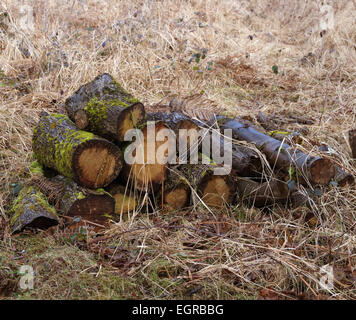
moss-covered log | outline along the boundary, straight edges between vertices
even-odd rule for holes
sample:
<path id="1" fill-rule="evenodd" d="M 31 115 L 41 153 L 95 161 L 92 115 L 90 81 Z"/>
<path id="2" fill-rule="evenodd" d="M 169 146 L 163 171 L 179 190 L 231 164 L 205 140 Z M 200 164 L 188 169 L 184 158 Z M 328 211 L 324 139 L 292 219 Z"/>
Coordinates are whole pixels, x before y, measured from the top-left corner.
<path id="1" fill-rule="evenodd" d="M 21 190 L 18 196 L 15 200 L 10 210 L 11 215 L 10 224 L 11 232 L 14 233 L 19 232 L 27 228 L 32 228 L 45 229 L 58 224 L 58 218 L 55 208 L 49 204 L 44 194 L 35 187 L 33 186 L 24 186 Z"/>
<path id="2" fill-rule="evenodd" d="M 161 130 L 166 130 L 170 128 L 162 121 L 158 122 L 148 122 L 142 130 L 142 139 L 137 138 L 134 142 L 125 149 L 125 153 L 130 154 L 135 160 L 130 164 L 125 158 L 125 163 L 120 178 L 125 182 L 130 181 L 134 187 L 139 190 L 147 190 L 151 189 L 156 190 L 161 185 L 165 178 L 168 162 L 168 148 L 165 148 L 166 144 L 175 144 L 175 140 L 169 141 L 167 137 L 159 141 L 159 137 Z M 175 150 L 175 146 L 172 146 L 172 150 Z M 163 147 L 164 151 L 159 152 Z M 151 132 L 153 136 L 149 136 Z"/>
<path id="3" fill-rule="evenodd" d="M 237 187 L 239 191 L 240 197 L 241 200 L 248 205 L 258 207 L 262 207 L 271 205 L 279 203 L 286 203 L 288 199 L 289 191 L 287 184 L 281 181 L 276 179 L 272 179 L 263 183 L 258 183 L 248 178 L 238 177 L 236 180 Z"/>
<path id="4" fill-rule="evenodd" d="M 78 130 L 74 123 L 66 116 L 61 114 L 46 115 L 41 117 L 37 126 L 34 130 L 32 143 L 35 156 L 42 165 L 54 169 L 64 176 L 71 178 L 81 185 L 86 187 L 95 189 L 107 185 L 117 177 L 122 167 L 122 156 L 118 147 L 106 140 L 96 136 L 92 133 Z"/>
<path id="5" fill-rule="evenodd" d="M 191 189 L 189 183 L 182 173 L 179 169 L 183 165 L 177 165 L 168 168 L 167 176 L 162 187 L 157 192 L 155 199 L 155 203 L 156 207 L 161 207 L 165 211 L 175 211 L 186 207 L 190 205 L 191 195 Z"/>
<path id="6" fill-rule="evenodd" d="M 75 122 L 78 128 L 92 132 L 105 138 L 121 142 L 124 141 L 124 136 L 127 130 L 140 126 L 145 117 L 145 112 L 143 104 L 126 91 L 122 86 L 115 81 L 111 75 L 105 73 L 98 76 L 92 81 L 82 86 L 70 97 L 66 100 L 65 104 L 66 110 L 71 120 Z"/>
<path id="7" fill-rule="evenodd" d="M 272 166 L 278 169 L 285 174 L 288 175 L 291 167 L 297 169 L 297 177 L 301 177 L 301 181 L 309 181 L 314 184 L 328 184 L 335 174 L 335 169 L 332 163 L 329 159 L 311 155 L 303 152 L 298 149 L 262 133 L 249 126 L 250 125 L 243 124 L 236 120 L 222 117 L 218 117 L 218 121 L 222 129 L 232 129 L 233 139 L 242 140 L 255 144 L 266 156 Z"/>

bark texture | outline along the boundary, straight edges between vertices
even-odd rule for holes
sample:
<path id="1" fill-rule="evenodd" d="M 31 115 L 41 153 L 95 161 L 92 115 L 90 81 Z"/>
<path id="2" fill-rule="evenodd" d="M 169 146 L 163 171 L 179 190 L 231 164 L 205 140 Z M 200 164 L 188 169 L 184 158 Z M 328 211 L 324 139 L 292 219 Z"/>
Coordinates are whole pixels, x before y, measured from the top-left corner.
<path id="1" fill-rule="evenodd" d="M 140 126 L 145 117 L 145 112 L 143 104 L 126 91 L 122 86 L 115 81 L 111 75 L 105 73 L 79 88 L 71 97 L 66 100 L 65 107 L 70 119 L 75 122 L 78 128 L 87 130 L 108 139 L 121 142 L 124 141 L 124 136 L 127 130 Z"/>
<path id="2" fill-rule="evenodd" d="M 10 226 L 12 233 L 20 232 L 26 228 L 34 228 L 45 229 L 58 224 L 58 217 L 54 208 L 48 202 L 43 193 L 33 186 L 24 186 L 15 200 L 10 210 L 11 213 Z"/>
<path id="3" fill-rule="evenodd" d="M 291 167 L 297 168 L 297 174 L 303 181 L 307 180 L 314 184 L 328 184 L 335 174 L 335 170 L 332 162 L 328 159 L 316 156 L 312 156 L 303 152 L 298 149 L 262 133 L 250 127 L 249 125 L 243 124 L 236 120 L 222 117 L 218 119 L 221 129 L 232 129 L 233 137 L 238 140 L 243 140 L 255 144 L 266 156 L 272 167 L 275 167 L 280 170 L 285 174 L 289 173 Z"/>
<path id="4" fill-rule="evenodd" d="M 50 115 L 42 116 L 37 126 L 34 130 L 32 142 L 34 154 L 40 163 L 45 166 L 54 169 L 61 174 L 74 180 L 83 186 L 94 189 L 102 187 L 107 185 L 117 177 L 122 167 L 122 156 L 118 147 L 106 140 L 88 132 L 78 130 L 74 123 L 66 116 L 61 114 L 52 114 Z"/>

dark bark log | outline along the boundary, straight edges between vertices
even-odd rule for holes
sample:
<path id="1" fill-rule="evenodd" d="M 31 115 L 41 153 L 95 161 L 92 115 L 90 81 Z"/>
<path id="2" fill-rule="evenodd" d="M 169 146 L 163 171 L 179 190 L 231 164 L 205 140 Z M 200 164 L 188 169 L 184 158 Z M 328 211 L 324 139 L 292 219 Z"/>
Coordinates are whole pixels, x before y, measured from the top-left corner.
<path id="1" fill-rule="evenodd" d="M 334 165 L 335 169 L 335 175 L 333 179 L 339 186 L 344 187 L 348 185 L 353 185 L 355 182 L 355 178 L 351 173 L 347 172 L 337 165 L 336 164 Z"/>
<path id="2" fill-rule="evenodd" d="M 122 156 L 118 147 L 106 140 L 88 132 L 78 130 L 74 124 L 67 116 L 59 114 L 51 114 L 53 115 L 42 116 L 34 132 L 32 141 L 34 154 L 40 163 L 45 166 L 54 169 L 64 176 L 71 178 L 81 185 L 90 188 L 96 189 L 107 185 L 117 177 L 122 167 Z"/>
<path id="3" fill-rule="evenodd" d="M 49 180 L 52 182 L 60 184 L 60 189 L 58 195 L 58 201 L 57 201 L 58 210 L 67 216 L 77 216 L 89 221 L 100 223 L 106 222 L 111 215 L 115 213 L 115 201 L 113 197 L 102 189 L 91 190 L 81 187 L 70 179 L 63 176 L 57 176 Z"/>
<path id="4" fill-rule="evenodd" d="M 297 168 L 297 175 L 301 178 L 302 182 L 309 181 L 314 184 L 328 184 L 333 177 L 335 173 L 334 167 L 329 159 L 309 155 L 289 145 L 262 133 L 233 119 L 221 117 L 218 121 L 222 129 L 232 129 L 233 137 L 238 140 L 244 140 L 248 142 L 253 143 L 264 152 L 272 167 L 275 167 L 280 170 L 285 174 L 288 174 L 291 167 Z"/>
<path id="5" fill-rule="evenodd" d="M 341 167 L 336 164 L 334 164 L 335 172 L 335 174 L 333 178 L 333 181 L 337 182 L 339 186 L 344 187 L 344 186 L 354 184 L 355 180 L 352 174 L 343 170 Z M 280 141 L 291 143 L 296 143 L 300 144 L 302 141 L 301 137 L 297 134 L 289 132 L 278 133 L 280 131 L 276 131 L 274 126 L 273 131 L 269 132 L 269 135 L 276 139 Z M 328 151 L 328 147 L 326 144 L 322 144 L 319 148 L 320 151 L 324 152 Z"/>
<path id="6" fill-rule="evenodd" d="M 45 229 L 58 224 L 58 217 L 55 210 L 48 202 L 43 193 L 33 186 L 24 186 L 15 200 L 10 210 L 11 213 L 10 226 L 12 233 L 20 232 L 26 228 L 32 228 Z"/>
<path id="7" fill-rule="evenodd" d="M 289 195 L 289 190 L 287 184 L 283 182 L 276 179 L 272 179 L 261 184 L 247 178 L 243 178 L 237 177 L 236 181 L 240 196 L 241 200 L 245 203 L 252 206 L 261 207 L 273 205 L 279 203 L 286 203 Z"/>
<path id="8" fill-rule="evenodd" d="M 195 120 L 181 113 L 177 112 L 165 113 L 167 112 L 150 112 L 152 113 L 147 113 L 147 121 L 164 121 L 170 129 L 175 130 L 176 130 L 177 125 L 181 122 L 183 122 L 187 121 L 193 125 L 191 126 L 195 125 L 194 128 L 195 129 L 199 130 L 201 125 L 198 120 Z"/>
<path id="9" fill-rule="evenodd" d="M 139 127 L 144 120 L 145 116 L 145 112 L 143 104 L 124 89 L 108 74 L 104 73 L 80 88 L 69 98 L 65 101 L 65 106 L 70 119 L 75 122 L 78 127 L 94 133 L 106 138 L 120 142 L 124 141 L 124 136 L 127 130 Z"/>

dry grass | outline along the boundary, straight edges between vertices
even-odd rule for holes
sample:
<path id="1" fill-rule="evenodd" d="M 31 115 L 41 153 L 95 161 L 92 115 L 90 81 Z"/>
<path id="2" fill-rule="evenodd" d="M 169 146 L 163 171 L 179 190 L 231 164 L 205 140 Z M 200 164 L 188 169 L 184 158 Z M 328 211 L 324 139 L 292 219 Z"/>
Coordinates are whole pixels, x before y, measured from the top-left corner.
<path id="1" fill-rule="evenodd" d="M 245 298 L 330 299 L 354 299 L 356 295 L 355 188 L 324 188 L 322 196 L 314 197 L 312 207 L 293 210 L 278 209 L 268 212 L 240 207 L 213 213 L 200 209 L 167 215 L 159 214 L 130 216 L 106 231 L 101 242 L 94 242 L 90 232 L 84 236 L 57 228 L 50 232 L 9 237 L 7 211 L 14 184 L 21 183 L 31 160 L 31 134 L 40 112 L 59 110 L 65 99 L 81 85 L 103 72 L 109 72 L 126 88 L 148 105 L 152 105 L 169 96 L 184 96 L 200 94 L 233 115 L 255 115 L 259 111 L 282 114 L 301 114 L 316 120 L 315 124 L 308 127 L 307 140 L 325 142 L 336 151 L 331 156 L 355 174 L 346 137 L 347 130 L 355 123 L 356 93 L 356 33 L 354 1 L 330 1 L 335 13 L 335 27 L 321 36 L 320 21 L 321 15 L 317 1 L 232 1 L 141 1 L 136 3 L 127 1 L 27 1 L 34 9 L 34 29 L 21 29 L 20 5 L 26 1 L 3 0 L 0 10 L 0 29 L 0 239 L 0 280 L 7 278 L 15 283 L 18 279 L 17 270 L 21 264 L 31 264 L 37 272 L 34 290 L 27 292 L 12 288 L 5 294 L 13 298 L 169 298 L 241 299 Z M 334 288 L 328 292 L 319 286 L 320 268 L 328 263 L 334 266 L 335 275 Z M 272 65 L 278 66 L 278 75 L 272 72 Z M 193 56 L 198 53 L 202 54 L 198 63 Z"/>

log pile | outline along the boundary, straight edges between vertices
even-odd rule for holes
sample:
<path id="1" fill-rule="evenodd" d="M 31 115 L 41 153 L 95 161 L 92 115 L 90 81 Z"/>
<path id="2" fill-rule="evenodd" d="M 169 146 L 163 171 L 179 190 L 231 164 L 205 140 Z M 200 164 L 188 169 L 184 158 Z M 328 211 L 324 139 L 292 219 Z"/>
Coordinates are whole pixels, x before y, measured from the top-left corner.
<path id="1" fill-rule="evenodd" d="M 58 216 L 79 217 L 103 225 L 109 220 L 147 208 L 156 212 L 178 212 L 188 207 L 202 205 L 207 208 L 218 210 L 228 207 L 242 205 L 264 207 L 280 205 L 289 206 L 296 203 L 294 189 L 290 187 L 291 183 L 307 186 L 327 185 L 334 180 L 343 186 L 354 182 L 354 178 L 326 156 L 313 154 L 303 151 L 294 143 L 288 143 L 284 136 L 267 134 L 265 130 L 248 123 L 238 118 L 234 119 L 217 115 L 210 122 L 191 118 L 178 110 L 171 112 L 146 112 L 143 104 L 129 93 L 109 75 L 105 73 L 79 88 L 65 103 L 66 114 L 50 114 L 43 112 L 33 132 L 32 144 L 35 161 L 31 168 L 31 178 L 14 201 L 12 207 L 11 229 L 14 233 L 30 227 L 43 228 L 58 224 Z M 228 145 L 231 145 L 231 171 L 226 174 L 216 174 L 215 169 L 223 167 L 213 161 L 215 154 L 222 154 Z M 356 151 L 355 132 L 350 132 L 350 144 Z M 225 129 L 231 129 L 232 140 L 223 135 Z M 263 126 L 273 127 L 264 116 Z M 203 147 L 204 139 L 209 139 L 209 148 Z M 222 133 L 214 140 L 213 131 Z M 187 146 L 185 154 L 181 153 L 183 144 Z M 207 137 L 196 133 L 205 132 Z"/>

